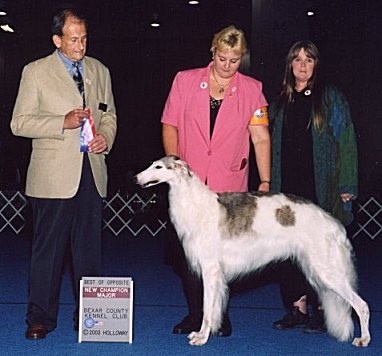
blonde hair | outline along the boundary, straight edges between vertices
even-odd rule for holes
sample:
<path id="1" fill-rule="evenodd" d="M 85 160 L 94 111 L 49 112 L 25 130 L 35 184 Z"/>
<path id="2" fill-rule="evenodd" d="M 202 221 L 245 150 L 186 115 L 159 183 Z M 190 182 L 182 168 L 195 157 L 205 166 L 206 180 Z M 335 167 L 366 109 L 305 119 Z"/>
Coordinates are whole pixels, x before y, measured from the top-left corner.
<path id="1" fill-rule="evenodd" d="M 214 56 L 215 52 L 216 54 L 216 50 L 223 51 L 232 51 L 237 53 L 242 56 L 247 53 L 247 44 L 244 33 L 241 29 L 236 28 L 235 26 L 231 25 L 223 29 L 214 35 L 211 46 L 210 50 Z"/>

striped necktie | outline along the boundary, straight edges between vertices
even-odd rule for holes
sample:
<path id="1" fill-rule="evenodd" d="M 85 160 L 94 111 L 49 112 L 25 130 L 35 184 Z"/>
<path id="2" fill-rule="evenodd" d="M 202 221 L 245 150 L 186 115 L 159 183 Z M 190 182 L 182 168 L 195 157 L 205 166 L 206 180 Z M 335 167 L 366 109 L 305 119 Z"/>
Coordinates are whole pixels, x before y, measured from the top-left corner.
<path id="1" fill-rule="evenodd" d="M 89 110 L 89 116 L 87 120 L 83 120 L 81 125 L 80 138 L 80 152 L 88 152 L 88 143 L 96 136 L 96 132 L 93 118 Z M 79 69 L 79 62 L 74 62 L 73 65 L 74 70 L 73 73 L 73 78 L 83 99 L 83 109 L 87 108 L 86 107 L 83 78 Z"/>
<path id="2" fill-rule="evenodd" d="M 74 69 L 73 78 L 83 99 L 83 108 L 87 107 L 86 106 L 84 91 L 84 85 L 83 78 L 79 69 L 79 62 L 73 62 L 73 64 L 72 64 Z"/>

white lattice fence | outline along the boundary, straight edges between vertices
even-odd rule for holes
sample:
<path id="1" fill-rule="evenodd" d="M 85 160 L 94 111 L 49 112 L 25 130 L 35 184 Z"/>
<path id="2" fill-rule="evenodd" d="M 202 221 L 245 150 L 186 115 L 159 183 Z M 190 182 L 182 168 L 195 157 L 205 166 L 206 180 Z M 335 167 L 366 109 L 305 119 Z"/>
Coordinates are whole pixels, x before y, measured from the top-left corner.
<path id="1" fill-rule="evenodd" d="M 352 236 L 354 238 L 359 235 L 365 235 L 374 240 L 378 235 L 382 235 L 382 204 L 378 200 L 371 196 L 369 199 L 362 203 L 356 203 L 357 211 L 355 211 L 356 221 L 358 227 Z"/>
<path id="2" fill-rule="evenodd" d="M 0 191 L 0 232 L 8 228 L 12 230 L 17 234 L 21 232 L 24 227 L 25 223 L 25 216 L 24 216 L 26 205 L 27 207 L 27 201 L 24 195 L 19 191 Z"/>
<path id="3" fill-rule="evenodd" d="M 117 236 L 124 232 L 127 232 L 136 237 L 143 231 L 147 232 L 154 236 L 166 228 L 166 219 L 165 204 L 161 204 L 161 198 L 154 194 L 144 196 L 137 193 L 130 195 L 116 193 L 116 194 L 104 200 L 103 229 L 108 230 Z M 363 200 L 355 201 L 355 227 L 352 234 L 352 238 L 363 236 L 374 239 L 382 235 L 382 203 L 373 197 Z M 0 232 L 10 228 L 14 233 L 19 234 L 25 227 L 28 203 L 24 195 L 19 191 L 0 191 Z"/>
<path id="4" fill-rule="evenodd" d="M 117 193 L 112 197 L 104 201 L 104 214 L 103 218 L 104 224 L 104 229 L 108 229 L 116 236 L 126 230 L 128 230 L 133 236 L 137 236 L 141 232 L 145 230 L 149 232 L 152 236 L 156 236 L 160 231 L 166 227 L 166 221 L 156 216 L 154 207 L 157 203 L 157 198 L 156 194 L 143 198 L 135 192 L 132 196 L 125 196 Z"/>

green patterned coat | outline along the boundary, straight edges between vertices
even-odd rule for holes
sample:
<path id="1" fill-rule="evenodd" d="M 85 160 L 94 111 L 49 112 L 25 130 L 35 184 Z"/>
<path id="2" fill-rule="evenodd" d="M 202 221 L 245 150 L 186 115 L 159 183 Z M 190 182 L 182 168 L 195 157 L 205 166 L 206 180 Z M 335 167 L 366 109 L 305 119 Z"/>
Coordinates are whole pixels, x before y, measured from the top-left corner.
<path id="1" fill-rule="evenodd" d="M 331 213 L 345 225 L 350 224 L 353 218 L 351 201 L 343 203 L 340 197 L 340 193 L 348 193 L 358 196 L 358 168 L 356 140 L 348 103 L 343 94 L 333 86 L 327 86 L 324 92 L 326 104 L 324 108 L 325 125 L 321 133 L 311 124 L 311 129 L 313 140 L 313 147 L 316 193 L 319 205 L 324 209 Z M 272 128 L 272 191 L 279 192 L 281 188 L 281 143 L 284 109 L 276 113 L 274 104 L 271 104 L 269 111 Z"/>

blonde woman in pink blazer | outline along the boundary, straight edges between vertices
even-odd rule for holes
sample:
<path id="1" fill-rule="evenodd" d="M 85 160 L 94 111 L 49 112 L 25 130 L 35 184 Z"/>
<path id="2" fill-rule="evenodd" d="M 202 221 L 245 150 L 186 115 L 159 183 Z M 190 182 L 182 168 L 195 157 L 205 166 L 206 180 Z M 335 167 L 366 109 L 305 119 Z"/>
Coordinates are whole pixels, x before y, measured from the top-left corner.
<path id="1" fill-rule="evenodd" d="M 267 102 L 262 92 L 262 83 L 238 71 L 243 56 L 247 51 L 247 45 L 243 31 L 232 26 L 223 29 L 214 36 L 211 47 L 212 61 L 207 67 L 182 71 L 175 76 L 162 116 L 162 134 L 164 150 L 167 155 L 176 155 L 187 162 L 195 173 L 215 192 L 242 192 L 248 190 L 248 184 L 250 141 L 253 145 L 260 181 L 259 190 L 267 192 L 270 188 L 270 140 L 267 115 Z M 188 307 L 188 314 L 172 331 L 177 334 L 183 334 L 200 329 L 202 314 L 202 284 L 199 278 L 189 272 L 183 250 L 174 231 L 166 235 L 171 249 L 167 254 L 170 258 L 175 270 L 181 277 Z M 231 326 L 227 313 L 218 334 L 220 336 L 230 336 Z"/>

